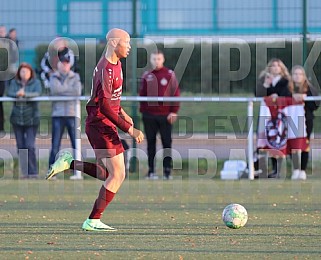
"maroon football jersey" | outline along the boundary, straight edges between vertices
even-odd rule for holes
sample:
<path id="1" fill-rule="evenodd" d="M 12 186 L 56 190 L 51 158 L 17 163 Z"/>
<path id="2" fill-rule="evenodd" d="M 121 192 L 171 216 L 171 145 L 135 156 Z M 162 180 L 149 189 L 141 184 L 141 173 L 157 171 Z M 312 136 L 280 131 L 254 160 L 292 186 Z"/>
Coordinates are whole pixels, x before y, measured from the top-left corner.
<path id="1" fill-rule="evenodd" d="M 91 96 L 87 103 L 86 108 L 88 115 L 86 120 L 86 124 L 101 126 L 101 127 L 108 126 L 114 127 L 115 126 L 119 127 L 123 131 L 127 132 L 131 125 L 120 116 L 119 112 L 121 108 L 120 103 L 120 99 L 122 92 L 123 75 L 122 72 L 121 63 L 119 60 L 116 65 L 111 63 L 103 56 L 98 63 L 94 71 L 93 76 L 92 85 Z M 103 103 L 101 99 L 105 99 Z"/>

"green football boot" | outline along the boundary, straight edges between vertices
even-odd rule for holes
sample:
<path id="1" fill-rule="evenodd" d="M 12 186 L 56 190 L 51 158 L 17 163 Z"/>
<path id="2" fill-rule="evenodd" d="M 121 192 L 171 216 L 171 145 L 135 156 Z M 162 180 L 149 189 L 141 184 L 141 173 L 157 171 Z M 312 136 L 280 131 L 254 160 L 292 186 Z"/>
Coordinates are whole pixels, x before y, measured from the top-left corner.
<path id="1" fill-rule="evenodd" d="M 108 232 L 117 231 L 116 229 L 109 226 L 103 223 L 102 223 L 100 219 L 88 219 L 83 223 L 82 228 L 83 230 L 88 231 Z"/>
<path id="2" fill-rule="evenodd" d="M 70 152 L 66 151 L 65 151 L 61 153 L 58 158 L 50 167 L 46 176 L 47 181 L 59 173 L 64 171 L 70 169 L 70 165 L 73 160 L 74 160 L 72 155 Z"/>

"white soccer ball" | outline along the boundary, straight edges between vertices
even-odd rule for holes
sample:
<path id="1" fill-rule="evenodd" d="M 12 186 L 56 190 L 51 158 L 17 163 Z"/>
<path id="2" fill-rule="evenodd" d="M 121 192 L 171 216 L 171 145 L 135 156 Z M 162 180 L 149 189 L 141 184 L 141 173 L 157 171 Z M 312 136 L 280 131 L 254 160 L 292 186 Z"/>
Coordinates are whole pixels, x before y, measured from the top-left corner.
<path id="1" fill-rule="evenodd" d="M 222 214 L 222 219 L 226 226 L 230 228 L 237 229 L 241 228 L 242 227 L 247 223 L 248 217 L 247 211 L 242 205 L 238 204 L 231 204 L 227 206 L 226 206 Z"/>

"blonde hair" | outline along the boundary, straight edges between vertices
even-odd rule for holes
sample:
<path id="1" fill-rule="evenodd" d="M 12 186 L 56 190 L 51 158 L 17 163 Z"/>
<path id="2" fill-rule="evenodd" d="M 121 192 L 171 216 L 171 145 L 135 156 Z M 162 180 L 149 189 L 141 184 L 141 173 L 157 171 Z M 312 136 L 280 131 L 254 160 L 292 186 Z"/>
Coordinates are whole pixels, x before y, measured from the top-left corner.
<path id="1" fill-rule="evenodd" d="M 280 59 L 276 58 L 272 58 L 268 63 L 265 69 L 260 73 L 259 78 L 264 77 L 268 74 L 271 74 L 271 68 L 274 62 L 277 62 L 281 69 L 281 71 L 280 76 L 288 80 L 288 87 L 291 93 L 293 93 L 294 88 L 292 79 L 290 74 L 287 68 L 284 63 Z"/>
<path id="2" fill-rule="evenodd" d="M 300 70 L 302 73 L 304 77 L 304 79 L 303 83 L 298 85 L 298 88 L 299 92 L 297 92 L 303 94 L 306 93 L 308 91 L 310 83 L 306 75 L 305 69 L 301 66 L 300 65 L 296 65 L 292 68 L 291 73 L 293 74 L 295 70 Z"/>

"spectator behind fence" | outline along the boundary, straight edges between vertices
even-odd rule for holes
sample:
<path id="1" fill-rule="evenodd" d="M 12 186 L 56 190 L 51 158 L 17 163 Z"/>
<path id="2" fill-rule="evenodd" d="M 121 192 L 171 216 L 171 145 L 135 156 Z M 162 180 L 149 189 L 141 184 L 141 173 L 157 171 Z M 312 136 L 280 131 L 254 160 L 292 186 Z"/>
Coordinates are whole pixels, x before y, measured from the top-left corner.
<path id="1" fill-rule="evenodd" d="M 140 107 L 140 111 L 142 115 L 147 140 L 148 152 L 148 163 L 149 169 L 146 178 L 152 179 L 156 179 L 158 178 L 155 172 L 156 138 L 158 132 L 160 132 L 161 139 L 164 150 L 163 155 L 163 175 L 165 180 L 171 178 L 172 158 L 171 159 L 172 136 L 172 124 L 176 121 L 180 103 L 176 102 L 167 103 L 163 102 L 141 102 Z M 163 52 L 160 50 L 151 54 L 150 60 L 153 70 L 145 72 L 142 79 L 142 83 L 140 91 L 140 96 L 159 96 L 164 97 L 179 96 L 180 94 L 179 86 L 176 78 L 174 72 L 163 65 L 165 60 Z"/>
<path id="2" fill-rule="evenodd" d="M 6 66 L 7 66 L 4 61 L 6 55 L 8 55 L 3 51 L 5 50 L 4 48 L 6 44 L 5 40 L 4 40 L 6 36 L 6 28 L 4 25 L 0 25 L 0 52 L 1 50 L 0 57 L 0 70 L 3 71 L 7 70 Z M 0 102 L 0 132 L 3 132 L 4 130 L 4 119 L 3 104 L 4 103 Z M 0 96 L 1 98 L 4 94 L 6 86 L 6 82 L 3 76 L 0 79 Z"/>
<path id="3" fill-rule="evenodd" d="M 278 96 L 283 97 L 292 96 L 293 86 L 292 80 L 287 68 L 281 60 L 276 58 L 272 58 L 269 62 L 266 68 L 260 73 L 258 81 L 258 85 L 256 87 L 255 93 L 257 97 L 270 96 L 277 98 Z M 280 158 L 271 158 L 272 162 L 272 172 L 267 176 L 270 178 L 276 178 L 280 176 L 280 174 L 283 158 L 279 157 Z"/>
<path id="4" fill-rule="evenodd" d="M 41 84 L 39 80 L 35 78 L 35 74 L 31 66 L 26 63 L 22 63 L 19 67 L 15 79 L 11 80 L 7 95 L 10 97 L 18 98 L 19 100 L 14 102 L 10 118 L 11 123 L 15 134 L 19 158 L 19 163 L 22 175 L 22 178 L 38 178 L 38 171 L 35 148 L 35 140 L 39 124 L 39 115 L 38 102 L 28 101 L 28 98 L 39 96 L 41 93 Z"/>
<path id="5" fill-rule="evenodd" d="M 307 78 L 305 71 L 303 67 L 297 65 L 292 68 L 292 77 L 294 85 L 294 91 L 293 95 L 294 99 L 298 101 L 302 101 L 306 96 L 318 96 L 318 90 L 311 84 Z M 293 154 L 293 168 L 294 168 L 292 176 L 292 180 L 304 180 L 307 178 L 306 173 L 309 155 L 309 151 L 310 147 L 301 153 L 301 166 L 300 161 L 297 154 Z M 310 137 L 313 129 L 314 111 L 319 107 L 320 103 L 319 101 L 305 101 L 305 117 L 306 123 L 307 140 L 310 144 Z"/>
<path id="6" fill-rule="evenodd" d="M 52 147 L 49 160 L 49 166 L 54 163 L 56 155 L 60 149 L 61 139 L 63 134 L 66 127 L 70 138 L 73 150 L 75 147 L 76 125 L 77 120 L 81 120 L 76 118 L 76 101 L 54 101 L 52 104 Z M 70 56 L 68 52 L 64 54 L 60 53 L 59 52 L 60 60 L 57 65 L 58 70 L 51 75 L 49 83 L 50 83 L 50 91 L 51 95 L 56 96 L 80 96 L 82 88 L 79 75 L 71 70 L 71 62 Z"/>
<path id="7" fill-rule="evenodd" d="M 18 66 L 19 57 L 18 46 L 19 42 L 17 38 L 17 32 L 15 28 L 11 28 L 8 33 L 7 38 L 11 40 L 13 42 L 9 42 L 10 60 L 10 71 L 14 73 L 15 73 L 16 69 Z"/>
<path id="8" fill-rule="evenodd" d="M 41 61 L 41 71 L 40 76 L 44 84 L 44 88 L 49 88 L 49 81 L 51 74 L 53 74 L 57 69 L 57 65 L 60 59 L 61 62 L 61 57 L 68 53 L 70 61 L 70 66 L 73 71 L 76 71 L 77 64 L 75 58 L 73 51 L 69 48 L 66 40 L 62 38 L 59 37 L 54 40 L 52 47 L 48 49 Z"/>

